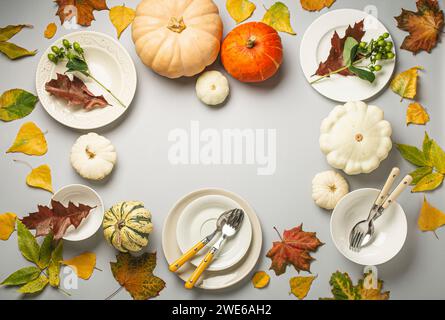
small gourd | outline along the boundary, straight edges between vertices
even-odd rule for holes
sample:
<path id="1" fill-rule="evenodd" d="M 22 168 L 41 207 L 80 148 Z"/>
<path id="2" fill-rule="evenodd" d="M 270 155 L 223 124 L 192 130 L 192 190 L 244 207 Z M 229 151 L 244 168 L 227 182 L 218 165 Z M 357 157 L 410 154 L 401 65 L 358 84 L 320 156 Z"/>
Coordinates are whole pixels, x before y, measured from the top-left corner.
<path id="1" fill-rule="evenodd" d="M 312 197 L 316 204 L 320 207 L 329 210 L 334 209 L 340 199 L 349 192 L 349 188 L 348 184 L 344 178 L 338 173 L 331 170 L 318 173 L 312 180 Z"/>
<path id="2" fill-rule="evenodd" d="M 104 235 L 109 244 L 110 244 L 118 250 L 122 252 L 138 252 L 148 244 L 148 239 L 153 227 L 151 220 L 151 212 L 145 208 L 143 203 L 138 201 L 124 201 L 116 204 L 106 211 L 104 216 L 103 225 Z"/>
<path id="3" fill-rule="evenodd" d="M 211 106 L 220 104 L 224 102 L 227 97 L 229 93 L 229 84 L 227 79 L 221 72 L 217 71 L 207 71 L 201 74 L 196 83 L 196 93 L 199 99 L 204 103 Z"/>

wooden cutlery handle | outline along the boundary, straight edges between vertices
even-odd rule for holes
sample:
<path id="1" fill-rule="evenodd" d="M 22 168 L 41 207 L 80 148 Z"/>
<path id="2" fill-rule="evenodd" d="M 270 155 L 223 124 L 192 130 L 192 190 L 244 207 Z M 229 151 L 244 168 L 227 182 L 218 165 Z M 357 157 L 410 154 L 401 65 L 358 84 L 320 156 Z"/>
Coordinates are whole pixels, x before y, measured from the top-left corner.
<path id="1" fill-rule="evenodd" d="M 396 200 L 401 193 L 409 186 L 413 179 L 412 176 L 408 175 L 407 174 L 404 178 L 395 189 L 388 197 L 382 206 L 383 208 L 384 209 L 385 209 Z"/>
<path id="2" fill-rule="evenodd" d="M 396 167 L 394 167 L 391 172 L 386 181 L 377 198 L 375 202 L 376 207 L 377 206 L 381 206 L 386 198 L 388 194 L 390 189 L 394 182 L 396 177 L 400 174 L 400 169 Z"/>
<path id="3" fill-rule="evenodd" d="M 185 288 L 190 289 L 192 289 L 202 274 L 207 268 L 214 258 L 215 252 L 212 247 L 212 249 L 207 254 L 196 269 L 195 270 L 185 284 Z"/>
<path id="4" fill-rule="evenodd" d="M 205 245 L 204 241 L 199 241 L 195 246 L 190 249 L 179 258 L 170 265 L 169 268 L 170 271 L 175 272 L 186 262 L 189 260 L 199 252 Z"/>

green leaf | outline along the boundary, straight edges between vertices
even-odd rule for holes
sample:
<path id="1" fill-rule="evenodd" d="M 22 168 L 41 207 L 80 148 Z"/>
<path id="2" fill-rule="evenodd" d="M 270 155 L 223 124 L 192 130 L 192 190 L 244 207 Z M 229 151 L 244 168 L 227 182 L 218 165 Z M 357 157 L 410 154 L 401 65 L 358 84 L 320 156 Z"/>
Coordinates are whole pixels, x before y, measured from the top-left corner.
<path id="1" fill-rule="evenodd" d="M 431 162 L 434 168 L 439 172 L 443 174 L 445 174 L 445 153 L 441 147 L 436 143 L 437 142 L 433 140 L 432 139 L 430 152 Z"/>
<path id="2" fill-rule="evenodd" d="M 13 36 L 19 32 L 24 28 L 33 28 L 33 26 L 32 25 L 28 25 L 23 24 L 19 25 L 9 25 L 0 29 L 0 41 L 3 42 L 8 40 L 13 37 Z"/>
<path id="3" fill-rule="evenodd" d="M 408 161 L 417 166 L 428 166 L 428 161 L 427 161 L 423 152 L 416 147 L 410 145 L 400 144 L 396 144 L 397 148 L 401 154 L 404 159 Z"/>
<path id="4" fill-rule="evenodd" d="M 58 287 L 60 283 L 60 267 L 61 263 L 60 263 L 63 259 L 63 242 L 61 239 L 58 244 L 54 250 L 51 255 L 51 259 L 47 271 L 48 269 L 49 282 L 52 287 Z"/>
<path id="5" fill-rule="evenodd" d="M 30 114 L 33 110 L 38 100 L 37 96 L 34 95 L 24 90 L 20 89 L 12 89 L 4 92 L 0 97 L 0 120 L 7 121 L 19 119 L 24 117 Z"/>
<path id="6" fill-rule="evenodd" d="M 12 286 L 17 285 L 21 285 L 29 282 L 37 278 L 40 274 L 41 270 L 36 267 L 32 266 L 30 267 L 26 267 L 18 270 L 13 273 L 6 278 L 0 285 Z"/>
<path id="7" fill-rule="evenodd" d="M 412 190 L 412 192 L 415 192 L 430 191 L 435 189 L 441 185 L 443 181 L 444 177 L 444 175 L 440 173 L 436 172 L 430 174 L 423 177 L 416 185 Z"/>
<path id="8" fill-rule="evenodd" d="M 364 69 L 358 68 L 352 65 L 348 68 L 348 69 L 355 74 L 360 78 L 364 80 L 369 81 L 371 84 L 375 79 L 375 77 L 374 73 Z"/>
<path id="9" fill-rule="evenodd" d="M 411 184 L 412 185 L 416 185 L 421 179 L 427 175 L 431 174 L 433 170 L 432 167 L 426 166 L 424 167 L 420 167 L 409 174 L 412 176 L 413 180 Z"/>
<path id="10" fill-rule="evenodd" d="M 348 37 L 345 42 L 343 52 L 343 56 L 344 66 L 350 66 L 355 59 L 357 54 L 358 44 L 359 44 L 357 40 L 352 37 Z"/>
<path id="11" fill-rule="evenodd" d="M 425 158 L 429 165 L 432 165 L 431 160 L 431 153 L 432 139 L 430 139 L 426 131 L 425 134 L 422 148 Z"/>
<path id="12" fill-rule="evenodd" d="M 269 8 L 263 17 L 262 22 L 269 25 L 277 31 L 284 32 L 294 35 L 296 34 L 291 25 L 290 20 L 290 13 L 287 6 L 281 2 L 276 2 Z"/>
<path id="13" fill-rule="evenodd" d="M 86 75 L 88 74 L 88 66 L 86 62 L 82 59 L 78 57 L 72 57 L 74 58 L 70 59 L 66 65 L 67 69 L 69 69 L 65 72 L 72 72 L 76 71 Z"/>
<path id="14" fill-rule="evenodd" d="M 18 290 L 18 292 L 26 294 L 30 294 L 37 293 L 43 290 L 47 285 L 49 281 L 47 277 L 43 275 L 41 275 L 41 276 L 29 282 L 23 286 Z"/>
<path id="15" fill-rule="evenodd" d="M 361 299 L 357 290 L 354 286 L 350 277 L 347 273 L 342 273 L 338 271 L 333 273 L 329 282 L 332 288 L 331 290 L 335 300 L 356 300 Z"/>
<path id="16" fill-rule="evenodd" d="M 19 249 L 24 257 L 28 260 L 38 265 L 39 257 L 39 253 L 40 249 L 38 244 L 35 238 L 32 234 L 20 220 L 17 220 L 17 227 L 18 243 Z"/>
<path id="17" fill-rule="evenodd" d="M 4 53 L 9 59 L 14 60 L 22 57 L 29 56 L 34 56 L 37 52 L 36 50 L 32 51 L 30 51 L 26 49 L 9 42 L 0 42 L 0 52 Z"/>
<path id="18" fill-rule="evenodd" d="M 45 269 L 49 264 L 51 258 L 52 250 L 52 245 L 53 237 L 52 232 L 45 237 L 43 242 L 40 248 L 38 265 L 41 269 Z"/>

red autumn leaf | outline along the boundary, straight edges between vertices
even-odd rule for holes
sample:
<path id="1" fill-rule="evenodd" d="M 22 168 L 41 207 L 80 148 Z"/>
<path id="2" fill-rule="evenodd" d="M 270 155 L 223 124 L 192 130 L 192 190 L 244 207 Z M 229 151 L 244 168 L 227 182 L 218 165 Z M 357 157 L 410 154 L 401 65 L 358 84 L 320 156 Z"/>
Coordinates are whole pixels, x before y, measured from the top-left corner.
<path id="1" fill-rule="evenodd" d="M 363 29 L 364 25 L 364 20 L 354 23 L 354 27 L 348 26 L 348 27 L 343 38 L 338 35 L 337 31 L 335 31 L 331 39 L 331 48 L 327 60 L 323 62 L 320 62 L 319 66 L 315 74 L 321 76 L 325 75 L 344 67 L 343 55 L 343 51 L 345 42 L 348 37 L 353 37 L 357 42 L 361 42 L 361 40 L 365 33 Z M 346 69 L 337 73 L 344 76 L 353 75 L 348 69 Z"/>
<path id="2" fill-rule="evenodd" d="M 93 13 L 94 10 L 108 10 L 106 0 L 55 0 L 58 6 L 57 14 L 61 20 L 61 24 L 63 24 L 67 18 L 68 19 L 76 15 L 78 24 L 84 26 L 90 26 L 92 21 L 95 20 Z"/>
<path id="3" fill-rule="evenodd" d="M 418 0 L 416 4 L 418 11 L 415 12 L 403 9 L 401 15 L 395 18 L 398 24 L 397 27 L 410 33 L 403 41 L 401 48 L 412 52 L 415 54 L 422 50 L 429 52 L 434 48 L 439 40 L 444 27 L 444 12 L 439 8 L 439 4 L 437 0 Z"/>
<path id="4" fill-rule="evenodd" d="M 83 204 L 75 205 L 70 201 L 67 208 L 59 202 L 54 200 L 51 200 L 52 209 L 46 206 L 38 205 L 38 211 L 34 213 L 30 213 L 29 216 L 23 218 L 22 221 L 28 229 L 36 229 L 36 236 L 43 236 L 52 232 L 55 240 L 61 239 L 64 235 L 67 229 L 72 225 L 76 228 L 79 226 L 83 219 L 87 217 L 93 207 Z"/>
<path id="5" fill-rule="evenodd" d="M 269 250 L 266 256 L 272 260 L 271 268 L 275 271 L 276 275 L 280 275 L 285 272 L 287 265 L 292 264 L 298 272 L 301 271 L 310 271 L 310 264 L 314 259 L 311 257 L 310 252 L 314 252 L 323 244 L 316 236 L 316 232 L 304 232 L 301 225 L 290 230 L 285 230 L 281 239 L 281 241 L 277 241 L 273 243 L 273 247 Z"/>
<path id="6" fill-rule="evenodd" d="M 85 84 L 78 78 L 74 75 L 72 82 L 67 75 L 57 73 L 57 79 L 53 79 L 45 84 L 45 90 L 50 93 L 56 96 L 67 100 L 69 105 L 79 105 L 83 106 L 87 110 L 97 106 L 102 108 L 108 105 L 108 103 L 103 96 L 96 96 L 91 92 L 88 89 Z"/>

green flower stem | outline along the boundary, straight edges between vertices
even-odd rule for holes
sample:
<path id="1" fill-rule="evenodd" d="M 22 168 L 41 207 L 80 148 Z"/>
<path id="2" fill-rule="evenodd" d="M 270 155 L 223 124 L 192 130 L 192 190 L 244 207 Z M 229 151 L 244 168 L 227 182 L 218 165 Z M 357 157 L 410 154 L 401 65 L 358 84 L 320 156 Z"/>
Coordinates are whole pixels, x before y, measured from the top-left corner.
<path id="1" fill-rule="evenodd" d="M 125 108 L 128 107 L 116 96 L 106 87 L 98 80 L 92 75 L 89 73 L 86 75 L 89 77 L 102 87 L 105 90 L 117 101 Z"/>
<path id="2" fill-rule="evenodd" d="M 340 72 L 349 68 L 351 66 L 347 65 L 349 66 L 344 66 L 340 68 L 322 76 L 308 83 L 312 84 L 311 85 L 321 80 L 334 74 L 336 74 Z M 357 60 L 352 63 L 352 65 L 355 65 L 367 58 L 368 57 L 363 57 Z"/>

